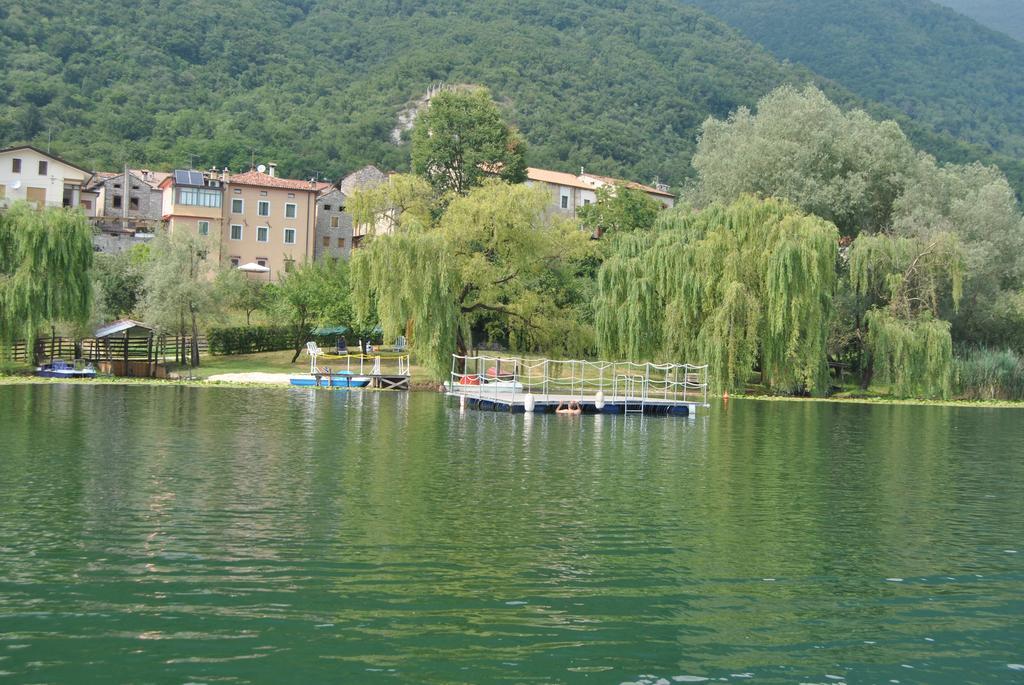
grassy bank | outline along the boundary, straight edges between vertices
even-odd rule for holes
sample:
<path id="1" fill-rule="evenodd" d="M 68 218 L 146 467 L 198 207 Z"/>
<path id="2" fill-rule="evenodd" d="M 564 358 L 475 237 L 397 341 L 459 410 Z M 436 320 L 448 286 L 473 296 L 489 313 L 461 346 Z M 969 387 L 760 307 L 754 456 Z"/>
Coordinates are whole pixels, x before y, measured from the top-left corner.
<path id="1" fill-rule="evenodd" d="M 733 400 L 741 400 L 788 402 L 818 402 L 875 405 L 906 405 L 987 408 L 1024 409 L 1024 401 L 959 399 L 940 400 L 907 398 L 894 398 L 889 396 L 877 395 L 870 396 L 838 394 L 830 397 L 805 397 L 772 395 L 751 393 L 729 396 Z"/>

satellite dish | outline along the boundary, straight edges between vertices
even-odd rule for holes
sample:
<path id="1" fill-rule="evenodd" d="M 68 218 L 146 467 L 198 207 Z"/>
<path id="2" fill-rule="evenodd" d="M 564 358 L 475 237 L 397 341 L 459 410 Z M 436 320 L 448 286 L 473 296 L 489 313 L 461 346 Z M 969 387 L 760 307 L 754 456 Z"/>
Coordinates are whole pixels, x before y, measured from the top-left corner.
<path id="1" fill-rule="evenodd" d="M 265 165 L 262 164 L 257 167 L 257 171 L 264 174 L 267 168 Z"/>
<path id="2" fill-rule="evenodd" d="M 21 186 L 21 180 L 16 180 L 11 184 L 11 188 L 15 190 L 19 189 Z"/>

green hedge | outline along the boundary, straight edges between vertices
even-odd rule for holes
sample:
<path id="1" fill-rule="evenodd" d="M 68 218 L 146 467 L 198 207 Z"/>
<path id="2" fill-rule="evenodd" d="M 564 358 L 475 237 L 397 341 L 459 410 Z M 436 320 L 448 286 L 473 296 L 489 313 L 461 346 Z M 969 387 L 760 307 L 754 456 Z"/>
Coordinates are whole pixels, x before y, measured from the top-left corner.
<path id="1" fill-rule="evenodd" d="M 247 327 L 229 327 L 215 328 L 208 331 L 207 336 L 210 354 L 219 355 L 246 354 L 251 353 L 292 349 L 294 328 L 275 326 L 249 326 Z"/>

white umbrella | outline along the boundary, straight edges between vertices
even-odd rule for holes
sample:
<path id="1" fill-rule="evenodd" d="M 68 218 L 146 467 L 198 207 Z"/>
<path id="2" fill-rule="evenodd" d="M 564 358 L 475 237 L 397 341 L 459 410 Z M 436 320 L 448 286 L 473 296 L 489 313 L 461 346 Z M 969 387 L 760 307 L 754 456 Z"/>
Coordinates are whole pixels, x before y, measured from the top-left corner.
<path id="1" fill-rule="evenodd" d="M 237 267 L 240 271 L 252 273 L 268 273 L 272 270 L 268 267 L 252 262 L 251 263 L 247 263 Z"/>

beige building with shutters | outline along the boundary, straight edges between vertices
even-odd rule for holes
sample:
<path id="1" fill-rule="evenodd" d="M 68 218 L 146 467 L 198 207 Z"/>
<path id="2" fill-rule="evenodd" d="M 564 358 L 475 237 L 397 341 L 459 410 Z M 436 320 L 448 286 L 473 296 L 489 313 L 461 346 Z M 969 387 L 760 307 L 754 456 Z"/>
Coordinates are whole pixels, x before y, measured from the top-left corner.
<path id="1" fill-rule="evenodd" d="M 92 173 L 60 158 L 28 145 L 0 149 L 0 208 L 19 200 L 29 201 L 38 208 L 57 207 L 77 208 L 81 206 L 81 194 Z"/>
<path id="2" fill-rule="evenodd" d="M 226 186 L 221 241 L 221 252 L 224 259 L 234 266 L 255 263 L 269 268 L 268 280 L 278 280 L 296 265 L 312 260 L 315 228 L 317 193 L 330 185 L 328 184 L 277 177 L 275 165 L 270 165 L 267 172 L 253 170 L 228 177 Z"/>

